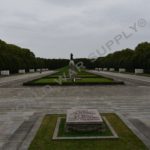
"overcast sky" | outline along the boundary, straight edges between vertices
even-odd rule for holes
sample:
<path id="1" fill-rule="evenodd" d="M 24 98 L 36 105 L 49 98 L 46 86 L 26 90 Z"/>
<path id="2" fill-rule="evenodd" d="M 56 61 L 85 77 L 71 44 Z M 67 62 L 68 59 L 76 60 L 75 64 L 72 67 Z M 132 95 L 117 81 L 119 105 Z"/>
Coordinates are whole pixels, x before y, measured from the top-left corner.
<path id="1" fill-rule="evenodd" d="M 31 49 L 38 57 L 55 58 L 68 58 L 71 52 L 74 53 L 75 57 L 91 57 L 103 55 L 118 50 L 129 47 L 129 48 L 133 48 L 139 43 L 145 41 L 149 41 L 150 37 L 150 21 L 149 23 L 150 15 L 150 0 L 0 0 L 0 39 L 1 39 L 9 43 L 11 43 L 27 48 Z M 101 48 L 104 47 L 105 51 Z M 130 26 L 135 28 L 128 27 Z"/>

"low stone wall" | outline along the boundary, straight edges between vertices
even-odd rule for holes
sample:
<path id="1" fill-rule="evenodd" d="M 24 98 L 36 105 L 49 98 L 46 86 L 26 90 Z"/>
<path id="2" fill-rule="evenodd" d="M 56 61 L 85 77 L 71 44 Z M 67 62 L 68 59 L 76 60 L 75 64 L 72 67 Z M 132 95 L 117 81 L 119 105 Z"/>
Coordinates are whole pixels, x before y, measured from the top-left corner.
<path id="1" fill-rule="evenodd" d="M 113 71 L 111 72 L 115 71 L 115 68 L 110 68 L 109 71 Z"/>
<path id="2" fill-rule="evenodd" d="M 107 71 L 109 69 L 105 68 L 104 67 L 103 71 Z"/>
<path id="3" fill-rule="evenodd" d="M 121 73 L 126 72 L 126 69 L 124 68 L 120 68 L 119 71 Z"/>
<path id="4" fill-rule="evenodd" d="M 40 69 L 36 69 L 36 72 L 40 72 L 42 70 Z"/>
<path id="5" fill-rule="evenodd" d="M 34 73 L 36 71 L 34 69 L 30 69 L 29 71 L 30 73 Z"/>
<path id="6" fill-rule="evenodd" d="M 19 72 L 17 73 L 21 74 L 25 74 L 26 73 L 25 69 L 21 69 L 17 71 Z"/>
<path id="7" fill-rule="evenodd" d="M 9 76 L 10 75 L 10 71 L 8 70 L 2 70 L 1 73 L 1 75 L 5 76 Z"/>
<path id="8" fill-rule="evenodd" d="M 144 73 L 144 69 L 135 69 L 135 74 L 140 74 Z"/>
<path id="9" fill-rule="evenodd" d="M 42 70 L 42 72 L 50 70 L 47 68 L 43 68 L 41 69 L 36 69 L 36 72 L 41 72 Z"/>

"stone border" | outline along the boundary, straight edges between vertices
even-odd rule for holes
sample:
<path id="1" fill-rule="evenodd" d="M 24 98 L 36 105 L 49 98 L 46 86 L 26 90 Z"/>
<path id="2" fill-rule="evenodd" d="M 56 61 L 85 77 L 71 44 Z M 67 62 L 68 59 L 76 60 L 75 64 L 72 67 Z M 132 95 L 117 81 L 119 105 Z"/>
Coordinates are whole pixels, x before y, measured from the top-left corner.
<path id="1" fill-rule="evenodd" d="M 56 125 L 52 139 L 55 140 L 72 140 L 81 139 L 79 140 L 84 139 L 82 140 L 87 139 L 118 139 L 119 137 L 109 122 L 106 118 L 107 117 L 102 117 L 104 120 L 109 129 L 113 135 L 111 136 L 93 136 L 87 137 L 89 136 L 79 137 L 81 136 L 77 137 L 66 137 L 68 136 L 64 137 L 59 137 L 58 135 L 60 123 L 62 118 L 66 118 L 64 117 L 58 117 Z"/>
<path id="2" fill-rule="evenodd" d="M 148 139 L 136 128 L 133 124 L 120 113 L 116 112 L 116 113 L 120 118 L 123 122 L 124 124 L 125 122 L 125 124 L 138 138 L 146 145 L 149 150 L 150 148 L 150 143 Z"/>
<path id="3" fill-rule="evenodd" d="M 40 127 L 44 117 L 45 117 L 45 114 L 37 114 L 38 116 L 37 120 L 33 123 L 35 123 L 29 134 L 27 136 L 22 143 L 19 149 L 20 150 L 28 150 L 29 147 L 32 141 L 36 135 Z"/>

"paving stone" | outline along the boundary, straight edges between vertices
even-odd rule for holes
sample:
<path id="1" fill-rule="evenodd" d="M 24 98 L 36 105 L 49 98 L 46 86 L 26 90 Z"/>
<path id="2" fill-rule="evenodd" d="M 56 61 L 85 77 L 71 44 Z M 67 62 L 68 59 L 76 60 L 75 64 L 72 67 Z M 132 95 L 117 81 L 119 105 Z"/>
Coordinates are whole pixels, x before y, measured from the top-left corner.
<path id="1" fill-rule="evenodd" d="M 36 130 L 30 134 L 30 131 L 33 130 L 34 125 L 27 122 L 32 118 L 34 113 L 45 114 L 53 114 L 53 113 L 57 114 L 66 113 L 67 109 L 74 107 L 81 107 L 93 109 L 96 109 L 100 112 L 114 112 L 123 115 L 125 119 L 129 121 L 139 132 L 138 133 L 142 134 L 141 139 L 146 140 L 150 143 L 149 137 L 146 131 L 150 128 L 150 124 L 148 120 L 150 120 L 150 89 L 149 82 L 150 78 L 146 77 L 146 78 L 136 76 L 135 81 L 133 75 L 129 81 L 130 76 L 125 74 L 121 75 L 113 74 L 116 78 L 126 80 L 124 81 L 128 83 L 124 86 L 85 86 L 75 87 L 71 86 L 67 87 L 32 87 L 34 88 L 20 86 L 24 80 L 31 79 L 31 76 L 35 77 L 40 74 L 34 73 L 30 76 L 18 75 L 18 77 L 11 77 L 5 78 L 5 85 L 0 79 L 0 133 L 2 133 L 0 136 L 0 148 L 8 143 L 14 147 L 14 149 L 18 146 L 24 150 L 28 148 L 23 145 L 27 139 L 29 144 L 35 134 Z M 35 124 L 38 119 L 35 115 Z M 6 149 L 9 149 L 8 145 Z M 20 131 L 18 134 L 18 130 Z M 111 74 L 108 75 L 111 76 Z"/>

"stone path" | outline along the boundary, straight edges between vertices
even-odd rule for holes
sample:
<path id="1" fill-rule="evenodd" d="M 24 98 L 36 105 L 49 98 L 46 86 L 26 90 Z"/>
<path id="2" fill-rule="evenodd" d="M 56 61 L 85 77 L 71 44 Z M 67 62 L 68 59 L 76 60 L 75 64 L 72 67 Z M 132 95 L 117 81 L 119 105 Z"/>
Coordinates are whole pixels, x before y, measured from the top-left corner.
<path id="1" fill-rule="evenodd" d="M 98 109 L 100 113 L 101 112 L 115 112 L 119 114 L 128 123 L 130 128 L 135 131 L 138 135 L 145 143 L 150 148 L 150 109 L 150 87 L 147 81 L 141 82 L 133 79 L 124 86 L 123 85 L 115 86 L 86 86 L 72 87 L 74 86 L 66 87 L 52 87 L 48 86 L 44 87 L 36 87 L 32 88 L 28 87 L 18 86 L 11 82 L 8 87 L 8 81 L 7 86 L 3 85 L 0 89 L 0 147 L 2 149 L 8 150 L 9 149 L 14 150 L 19 149 L 23 150 L 27 149 L 40 124 L 43 115 L 48 113 L 53 114 L 66 113 L 66 110 L 72 107 L 82 107 Z M 123 74 L 125 82 L 128 75 Z"/>
<path id="2" fill-rule="evenodd" d="M 131 74 L 119 73 L 115 72 L 101 71 L 97 72 L 99 71 L 90 71 L 97 74 L 104 75 L 109 77 L 113 77 L 113 78 L 118 80 L 118 79 L 126 81 L 126 83 L 131 85 L 132 84 L 137 85 L 135 84 L 146 85 L 150 85 L 150 77 L 143 76 Z"/>
<path id="3" fill-rule="evenodd" d="M 30 73 L 19 75 L 20 74 L 5 77 L 1 77 L 0 80 L 0 87 L 8 87 L 13 86 L 13 87 L 15 86 L 22 85 L 22 83 L 27 81 L 42 77 L 50 74 L 54 72 L 52 71 L 47 71 L 40 73 L 38 72 L 34 73 Z"/>

